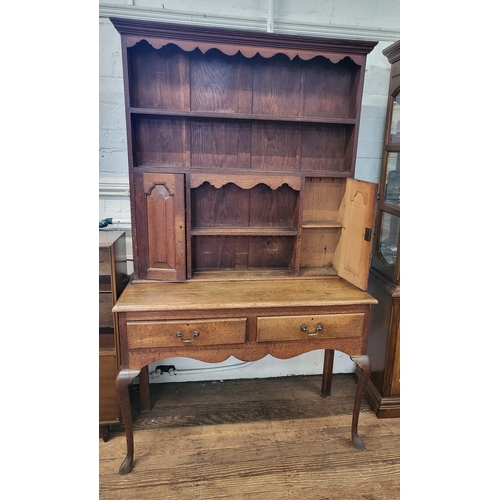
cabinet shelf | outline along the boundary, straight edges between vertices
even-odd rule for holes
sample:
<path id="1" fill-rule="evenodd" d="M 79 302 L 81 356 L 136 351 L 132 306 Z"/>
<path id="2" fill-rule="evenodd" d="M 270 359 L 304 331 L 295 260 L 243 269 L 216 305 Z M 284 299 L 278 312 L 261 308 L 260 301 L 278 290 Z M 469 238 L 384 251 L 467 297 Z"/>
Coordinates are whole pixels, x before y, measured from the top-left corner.
<path id="1" fill-rule="evenodd" d="M 298 230 L 292 227 L 282 227 L 284 228 L 276 227 L 196 227 L 191 229 L 191 235 L 194 236 L 295 236 L 298 234 Z"/>
<path id="2" fill-rule="evenodd" d="M 244 120 L 251 121 L 273 121 L 305 123 L 333 124 L 344 125 L 356 125 L 356 119 L 304 116 L 289 116 L 246 113 L 219 112 L 183 111 L 176 111 L 163 109 L 131 107 L 129 112 L 134 115 L 152 115 L 162 117 L 204 118 L 209 119 Z"/>
<path id="3" fill-rule="evenodd" d="M 339 221 L 327 221 L 320 220 L 318 221 L 303 221 L 302 226 L 303 229 L 321 229 L 338 228 L 342 228 L 342 223 Z"/>
<path id="4" fill-rule="evenodd" d="M 157 114 L 140 113 L 131 115 L 131 131 L 134 144 L 134 166 L 171 164 L 183 168 L 200 165 L 208 169 L 226 169 L 279 171 L 288 173 L 302 170 L 322 172 L 350 172 L 352 166 L 356 125 L 353 120 L 334 120 L 327 118 L 316 121 L 308 119 L 294 119 L 290 116 L 251 115 L 185 111 Z M 235 115 L 246 119 L 234 119 Z"/>
<path id="5" fill-rule="evenodd" d="M 291 269 L 271 269 L 254 268 L 245 270 L 235 269 L 228 269 L 208 270 L 194 271 L 192 275 L 192 279 L 198 281 L 225 281 L 229 279 L 233 281 L 238 280 L 249 281 L 267 279 L 273 280 L 284 279 L 295 279 L 297 276 Z M 338 271 L 333 267 L 311 267 L 307 268 L 300 268 L 298 277 L 315 279 L 322 278 L 331 278 L 338 277 Z"/>

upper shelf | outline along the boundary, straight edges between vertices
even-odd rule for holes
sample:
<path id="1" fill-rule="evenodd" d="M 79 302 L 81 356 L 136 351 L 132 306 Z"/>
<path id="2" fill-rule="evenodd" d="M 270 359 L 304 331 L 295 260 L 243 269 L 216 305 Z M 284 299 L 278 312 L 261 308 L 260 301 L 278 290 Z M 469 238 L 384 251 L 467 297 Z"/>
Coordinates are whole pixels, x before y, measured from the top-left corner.
<path id="1" fill-rule="evenodd" d="M 290 60 L 282 54 L 276 54 L 267 60 L 259 55 L 249 60 L 241 55 L 229 56 L 216 49 L 204 54 L 198 50 L 187 52 L 172 44 L 157 50 L 143 41 L 128 49 L 129 111 L 134 114 L 177 117 L 194 117 L 215 119 L 268 120 L 303 123 L 340 124 L 355 125 L 359 119 L 361 96 L 359 82 L 362 77 L 362 69 L 347 57 L 334 65 L 324 57 L 318 56 L 306 61 L 298 59 Z"/>
<path id="2" fill-rule="evenodd" d="M 196 118 L 219 119 L 246 120 L 269 121 L 278 121 L 304 123 L 332 124 L 347 125 L 352 125 L 356 124 L 356 119 L 342 118 L 312 117 L 306 116 L 286 116 L 242 113 L 224 112 L 177 111 L 163 109 L 131 107 L 129 111 L 133 114 L 152 115 L 170 117 L 185 117 Z"/>

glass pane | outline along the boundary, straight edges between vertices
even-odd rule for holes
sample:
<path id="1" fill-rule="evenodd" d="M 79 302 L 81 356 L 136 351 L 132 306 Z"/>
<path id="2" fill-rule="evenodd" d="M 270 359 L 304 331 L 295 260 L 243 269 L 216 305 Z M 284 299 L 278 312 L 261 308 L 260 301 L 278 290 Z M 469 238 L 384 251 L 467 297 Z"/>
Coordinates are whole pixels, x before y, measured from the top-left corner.
<path id="1" fill-rule="evenodd" d="M 391 125 L 389 141 L 391 143 L 400 143 L 400 92 L 398 92 L 394 99 L 392 107 Z"/>
<path id="2" fill-rule="evenodd" d="M 384 198 L 385 203 L 399 207 L 400 205 L 400 152 L 389 152 L 387 160 L 387 171 Z"/>
<path id="3" fill-rule="evenodd" d="M 380 230 L 379 246 L 378 250 L 381 257 L 388 265 L 394 265 L 396 261 L 399 241 L 399 234 L 400 218 L 391 214 L 382 211 L 382 216 Z"/>

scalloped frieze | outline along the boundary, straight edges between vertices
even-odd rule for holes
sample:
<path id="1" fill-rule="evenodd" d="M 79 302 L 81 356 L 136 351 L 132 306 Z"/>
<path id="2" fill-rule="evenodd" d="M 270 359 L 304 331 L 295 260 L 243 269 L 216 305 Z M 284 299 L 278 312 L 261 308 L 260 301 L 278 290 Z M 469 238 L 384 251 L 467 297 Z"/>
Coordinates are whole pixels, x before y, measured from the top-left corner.
<path id="1" fill-rule="evenodd" d="M 361 66 L 363 57 L 352 54 L 325 52 L 315 52 L 293 49 L 275 48 L 271 48 L 256 46 L 244 46 L 229 44 L 218 44 L 205 42 L 182 40 L 167 40 L 160 38 L 128 35 L 126 39 L 126 46 L 129 48 L 144 40 L 157 50 L 169 45 L 174 45 L 186 52 L 191 52 L 198 48 L 204 54 L 209 50 L 216 49 L 228 56 L 233 56 L 240 53 L 248 59 L 252 58 L 258 54 L 264 58 L 268 59 L 278 54 L 286 55 L 291 60 L 297 57 L 306 61 L 318 56 L 323 56 L 331 62 L 335 64 L 345 58 L 349 58 L 356 64 Z"/>
<path id="2" fill-rule="evenodd" d="M 249 175 L 233 176 L 213 174 L 191 174 L 190 179 L 190 188 L 196 188 L 200 186 L 205 182 L 209 182 L 213 186 L 218 189 L 222 188 L 226 184 L 232 183 L 243 189 L 251 189 L 259 184 L 264 184 L 274 190 L 286 184 L 291 188 L 297 191 L 300 191 L 301 183 L 301 177 L 297 176 L 273 176 L 265 176 Z"/>

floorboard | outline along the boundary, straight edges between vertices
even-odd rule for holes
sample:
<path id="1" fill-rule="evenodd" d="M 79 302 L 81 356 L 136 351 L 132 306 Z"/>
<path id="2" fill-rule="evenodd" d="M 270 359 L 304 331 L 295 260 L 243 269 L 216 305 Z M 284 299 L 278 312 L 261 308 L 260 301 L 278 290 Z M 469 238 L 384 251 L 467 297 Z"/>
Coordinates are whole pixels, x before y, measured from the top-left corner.
<path id="1" fill-rule="evenodd" d="M 366 445 L 366 451 L 356 451 L 350 441 L 351 414 L 356 388 L 354 377 L 349 374 L 338 374 L 333 377 L 331 398 L 320 397 L 321 376 L 312 376 L 209 382 L 151 384 L 152 412 L 142 414 L 138 409 L 138 391 L 136 385 L 131 388 L 134 413 L 135 462 L 132 473 L 119 476 L 118 470 L 127 450 L 123 429 L 111 429 L 108 442 L 99 441 L 99 483 L 100 499 L 146 500 L 167 499 L 229 499 L 270 500 L 289 499 L 318 500 L 335 499 L 352 500 L 399 499 L 400 489 L 399 418 L 378 419 L 364 399 L 359 422 L 359 432 Z"/>

